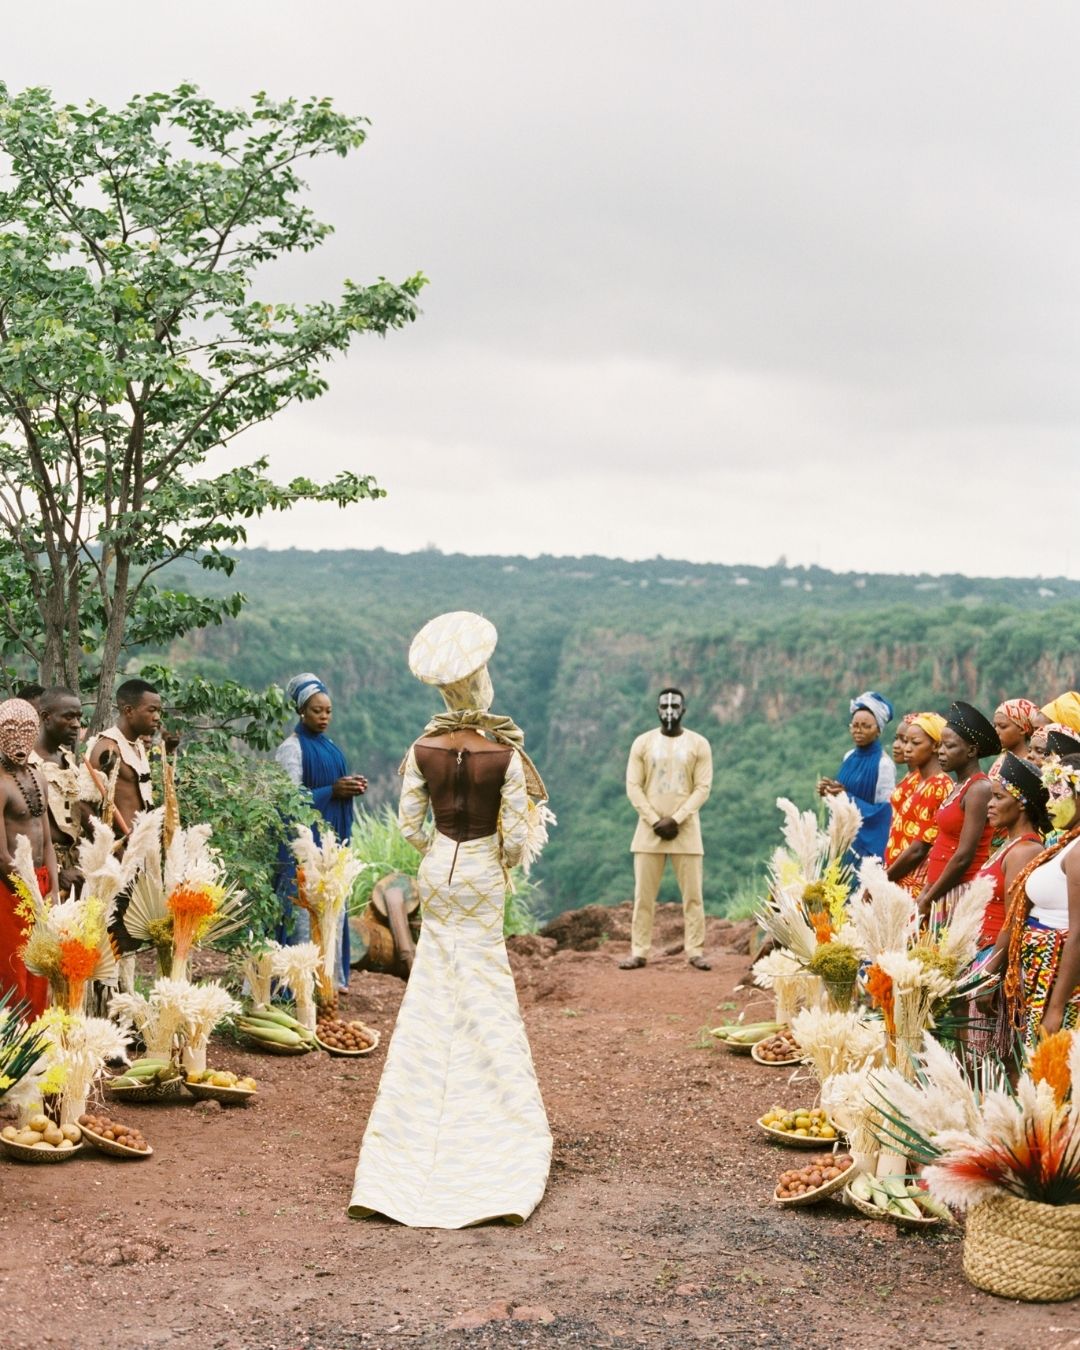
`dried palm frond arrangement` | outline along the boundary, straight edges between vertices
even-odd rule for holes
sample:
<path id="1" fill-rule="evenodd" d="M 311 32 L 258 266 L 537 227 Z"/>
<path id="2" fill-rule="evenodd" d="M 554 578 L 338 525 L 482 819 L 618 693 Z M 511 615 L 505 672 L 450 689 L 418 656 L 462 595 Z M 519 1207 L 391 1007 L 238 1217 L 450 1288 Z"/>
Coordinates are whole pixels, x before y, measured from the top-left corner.
<path id="1" fill-rule="evenodd" d="M 91 837 L 79 844 L 79 866 L 84 878 L 78 895 L 60 903 L 39 893 L 29 842 L 25 836 L 19 837 L 14 854 L 19 912 L 28 925 L 27 941 L 20 955 L 29 970 L 48 979 L 53 1004 L 70 1012 L 83 1011 L 88 982 L 94 980 L 107 984 L 115 982 L 117 970 L 115 954 L 108 939 L 108 921 L 117 897 L 139 872 L 150 837 L 149 831 L 133 832 L 122 858 L 116 857 L 114 834 L 101 821 L 93 820 Z"/>
<path id="2" fill-rule="evenodd" d="M 148 996 L 138 993 L 118 993 L 109 1002 L 110 1017 L 128 1020 L 132 1023 L 144 1042 L 148 1058 L 179 1063 L 180 1055 L 189 1038 L 189 1030 L 197 1013 L 198 1003 L 195 987 L 185 979 L 177 980 L 162 976 L 153 985 Z"/>
<path id="3" fill-rule="evenodd" d="M 146 849 L 144 865 L 124 898 L 117 904 L 110 930 L 116 949 L 126 952 L 155 948 L 162 973 L 177 981 L 186 978 L 192 949 L 220 940 L 241 927 L 246 919 L 245 892 L 226 884 L 218 850 L 210 844 L 211 825 L 199 824 L 183 829 L 175 827 L 170 841 L 165 845 L 166 812 L 161 808 L 137 816 L 134 835 L 144 821 L 153 838 L 153 847 Z"/>
<path id="4" fill-rule="evenodd" d="M 128 1028 L 108 1019 L 91 1017 L 53 1006 L 32 1023 L 29 1030 L 40 1042 L 40 1052 L 33 1066 L 7 1096 L 17 1106 L 22 1122 L 42 1110 L 60 1124 L 74 1124 L 85 1110 L 90 1090 L 103 1071 L 107 1061 L 126 1058 L 128 1043 Z"/>
<path id="5" fill-rule="evenodd" d="M 335 973 L 345 911 L 354 882 L 363 865 L 347 844 L 339 843 L 332 829 L 324 825 L 320 832 L 321 842 L 317 842 L 310 828 L 300 825 L 290 846 L 297 862 L 297 904 L 310 915 L 311 936 L 322 952 L 322 962 L 317 978 L 316 994 L 319 1004 L 328 1008 L 335 1008 L 337 999 Z"/>
<path id="6" fill-rule="evenodd" d="M 824 989 L 834 1007 L 847 1008 L 853 999 L 858 963 L 849 946 L 847 920 L 852 876 L 845 858 L 861 822 L 860 812 L 845 793 L 827 799 L 829 826 L 822 831 L 813 812 L 801 812 L 786 798 L 776 799 L 784 818 L 784 846 L 775 850 L 769 865 L 769 895 L 754 917 L 771 936 L 779 949 L 812 976 L 820 978 L 824 984 L 808 984 L 806 975 L 799 992 L 803 999 Z M 793 986 L 782 983 L 777 990 L 778 1003 L 789 1004 Z M 842 941 L 844 951 L 827 954 L 827 949 Z"/>
<path id="7" fill-rule="evenodd" d="M 1003 1194 L 1054 1206 L 1080 1205 L 1080 1033 L 1065 1030 L 1048 1037 L 1030 1056 L 1014 1087 L 1002 1069 L 983 1059 L 975 1074 L 928 1034 L 918 1058 L 913 1082 L 897 1071 L 884 1068 L 871 1082 L 883 1120 L 878 1134 L 884 1146 L 898 1147 L 924 1166 L 923 1174 L 932 1194 L 945 1203 L 962 1210 Z"/>

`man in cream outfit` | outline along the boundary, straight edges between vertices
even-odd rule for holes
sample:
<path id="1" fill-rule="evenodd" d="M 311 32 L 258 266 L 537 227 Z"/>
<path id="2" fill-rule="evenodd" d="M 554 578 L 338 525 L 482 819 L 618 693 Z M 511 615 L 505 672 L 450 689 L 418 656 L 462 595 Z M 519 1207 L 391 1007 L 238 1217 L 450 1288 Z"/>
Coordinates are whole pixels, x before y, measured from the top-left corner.
<path id="1" fill-rule="evenodd" d="M 630 957 L 619 964 L 621 969 L 636 969 L 645 966 L 650 950 L 656 899 L 668 857 L 671 861 L 682 898 L 684 917 L 684 948 L 690 964 L 701 971 L 712 968 L 704 958 L 703 847 L 698 812 L 709 796 L 712 780 L 711 748 L 705 737 L 681 727 L 687 704 L 681 690 L 669 688 L 662 691 L 657 702 L 660 727 L 636 737 L 631 748 L 626 775 L 627 795 L 640 816 L 631 847 L 634 858 L 635 888 Z"/>

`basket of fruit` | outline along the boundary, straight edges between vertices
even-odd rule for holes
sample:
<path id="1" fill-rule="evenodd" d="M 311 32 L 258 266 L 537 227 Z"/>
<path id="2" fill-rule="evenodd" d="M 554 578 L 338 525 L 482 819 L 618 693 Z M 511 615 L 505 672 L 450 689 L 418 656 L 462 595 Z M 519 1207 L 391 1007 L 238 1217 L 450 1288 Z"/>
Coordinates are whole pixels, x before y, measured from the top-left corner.
<path id="1" fill-rule="evenodd" d="M 106 1089 L 118 1098 L 138 1102 L 172 1100 L 180 1097 L 182 1089 L 182 1074 L 171 1060 L 144 1058 L 133 1062 L 125 1068 L 123 1072 L 105 1083 Z"/>
<path id="2" fill-rule="evenodd" d="M 0 1143 L 9 1156 L 21 1161 L 36 1163 L 63 1162 L 76 1155 L 83 1148 L 83 1135 L 78 1125 L 59 1126 L 42 1114 L 32 1116 L 26 1127 L 19 1129 L 8 1124 L 0 1133 Z"/>
<path id="3" fill-rule="evenodd" d="M 199 1099 L 212 1099 L 226 1104 L 244 1102 L 257 1092 L 257 1081 L 249 1076 L 240 1076 L 230 1071 L 218 1070 L 207 1070 L 200 1073 L 189 1073 L 185 1081 L 185 1086 L 192 1095 Z"/>
<path id="4" fill-rule="evenodd" d="M 783 1030 L 758 1042 L 752 1046 L 751 1055 L 756 1062 L 776 1067 L 791 1065 L 801 1062 L 804 1055 L 789 1030 Z"/>
<path id="5" fill-rule="evenodd" d="M 887 1220 L 909 1228 L 929 1228 L 953 1221 L 951 1212 L 918 1184 L 900 1176 L 873 1177 L 861 1172 L 849 1182 L 845 1189 L 845 1199 L 855 1208 L 868 1217 Z"/>
<path id="6" fill-rule="evenodd" d="M 315 1037 L 309 1028 L 287 1013 L 277 1008 L 264 1008 L 243 1013 L 236 1018 L 236 1026 L 250 1045 L 263 1052 L 282 1055 L 294 1055 L 307 1053 L 316 1047 Z"/>
<path id="7" fill-rule="evenodd" d="M 820 1155 L 801 1168 L 788 1170 L 781 1174 L 773 1195 L 774 1202 L 782 1207 L 812 1206 L 844 1186 L 851 1172 L 853 1161 L 849 1154 Z"/>
<path id="8" fill-rule="evenodd" d="M 326 1018 L 318 1022 L 315 1034 L 317 1044 L 331 1055 L 344 1056 L 357 1056 L 370 1054 L 380 1042 L 380 1033 L 359 1021 L 348 1021 L 338 1018 Z"/>
<path id="9" fill-rule="evenodd" d="M 730 1051 L 741 1054 L 750 1054 L 756 1044 L 784 1029 L 783 1025 L 774 1021 L 752 1024 L 730 1023 L 711 1029 L 710 1034 Z"/>
<path id="10" fill-rule="evenodd" d="M 145 1158 L 153 1155 L 153 1150 L 137 1128 L 118 1123 L 106 1116 L 89 1113 L 85 1113 L 79 1118 L 84 1137 L 91 1146 L 106 1154 L 124 1158 Z"/>
<path id="11" fill-rule="evenodd" d="M 786 1146 L 798 1148 L 819 1148 L 823 1143 L 833 1143 L 840 1133 L 822 1108 L 785 1110 L 778 1107 L 774 1107 L 757 1121 L 758 1125 L 769 1137 Z"/>

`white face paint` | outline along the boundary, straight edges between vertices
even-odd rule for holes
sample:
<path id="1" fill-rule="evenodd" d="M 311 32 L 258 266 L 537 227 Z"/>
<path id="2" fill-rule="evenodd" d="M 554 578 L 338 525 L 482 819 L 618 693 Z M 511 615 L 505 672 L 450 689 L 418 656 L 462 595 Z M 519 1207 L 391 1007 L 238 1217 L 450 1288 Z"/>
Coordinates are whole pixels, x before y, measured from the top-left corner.
<path id="1" fill-rule="evenodd" d="M 662 727 L 669 732 L 675 729 L 681 721 L 684 711 L 684 701 L 678 694 L 662 694 L 658 701 L 658 711 Z"/>

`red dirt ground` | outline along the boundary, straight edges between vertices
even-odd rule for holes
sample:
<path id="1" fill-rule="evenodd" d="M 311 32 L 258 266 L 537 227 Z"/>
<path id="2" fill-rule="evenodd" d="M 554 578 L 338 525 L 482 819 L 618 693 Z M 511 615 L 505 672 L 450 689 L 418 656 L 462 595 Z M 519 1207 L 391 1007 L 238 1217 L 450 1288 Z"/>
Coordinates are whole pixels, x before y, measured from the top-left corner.
<path id="1" fill-rule="evenodd" d="M 811 1094 L 787 1075 L 703 1042 L 698 1032 L 752 1001 L 767 1015 L 760 993 L 737 988 L 746 971 L 745 929 L 710 920 L 711 974 L 690 970 L 680 956 L 660 956 L 643 971 L 619 972 L 615 963 L 625 952 L 626 911 L 612 911 L 606 941 L 588 912 L 568 922 L 561 938 L 594 943 L 594 951 L 556 950 L 553 940 L 518 939 L 514 961 L 524 1014 L 555 1139 L 554 1164 L 545 1201 L 526 1225 L 439 1232 L 345 1218 L 356 1154 L 384 1058 L 384 1046 L 367 1059 L 277 1058 L 250 1052 L 223 1038 L 212 1045 L 211 1062 L 252 1072 L 261 1094 L 248 1106 L 135 1105 L 112 1113 L 138 1124 L 156 1149 L 152 1159 L 127 1163 L 85 1153 L 66 1165 L 33 1167 L 0 1159 L 0 1343 L 8 1350 L 136 1350 L 163 1345 L 226 1350 L 330 1350 L 400 1346 L 765 1347 L 1080 1347 L 1080 1303 L 1038 1306 L 1004 1302 L 972 1289 L 962 1277 L 960 1235 L 909 1235 L 828 1202 L 811 1210 L 780 1211 L 768 1200 L 776 1176 L 797 1156 L 760 1137 L 753 1120 L 771 1105 L 806 1103 Z M 346 1008 L 390 1034 L 403 986 L 391 978 L 355 974 Z M 657 946 L 677 940 L 678 913 L 663 906 Z"/>

